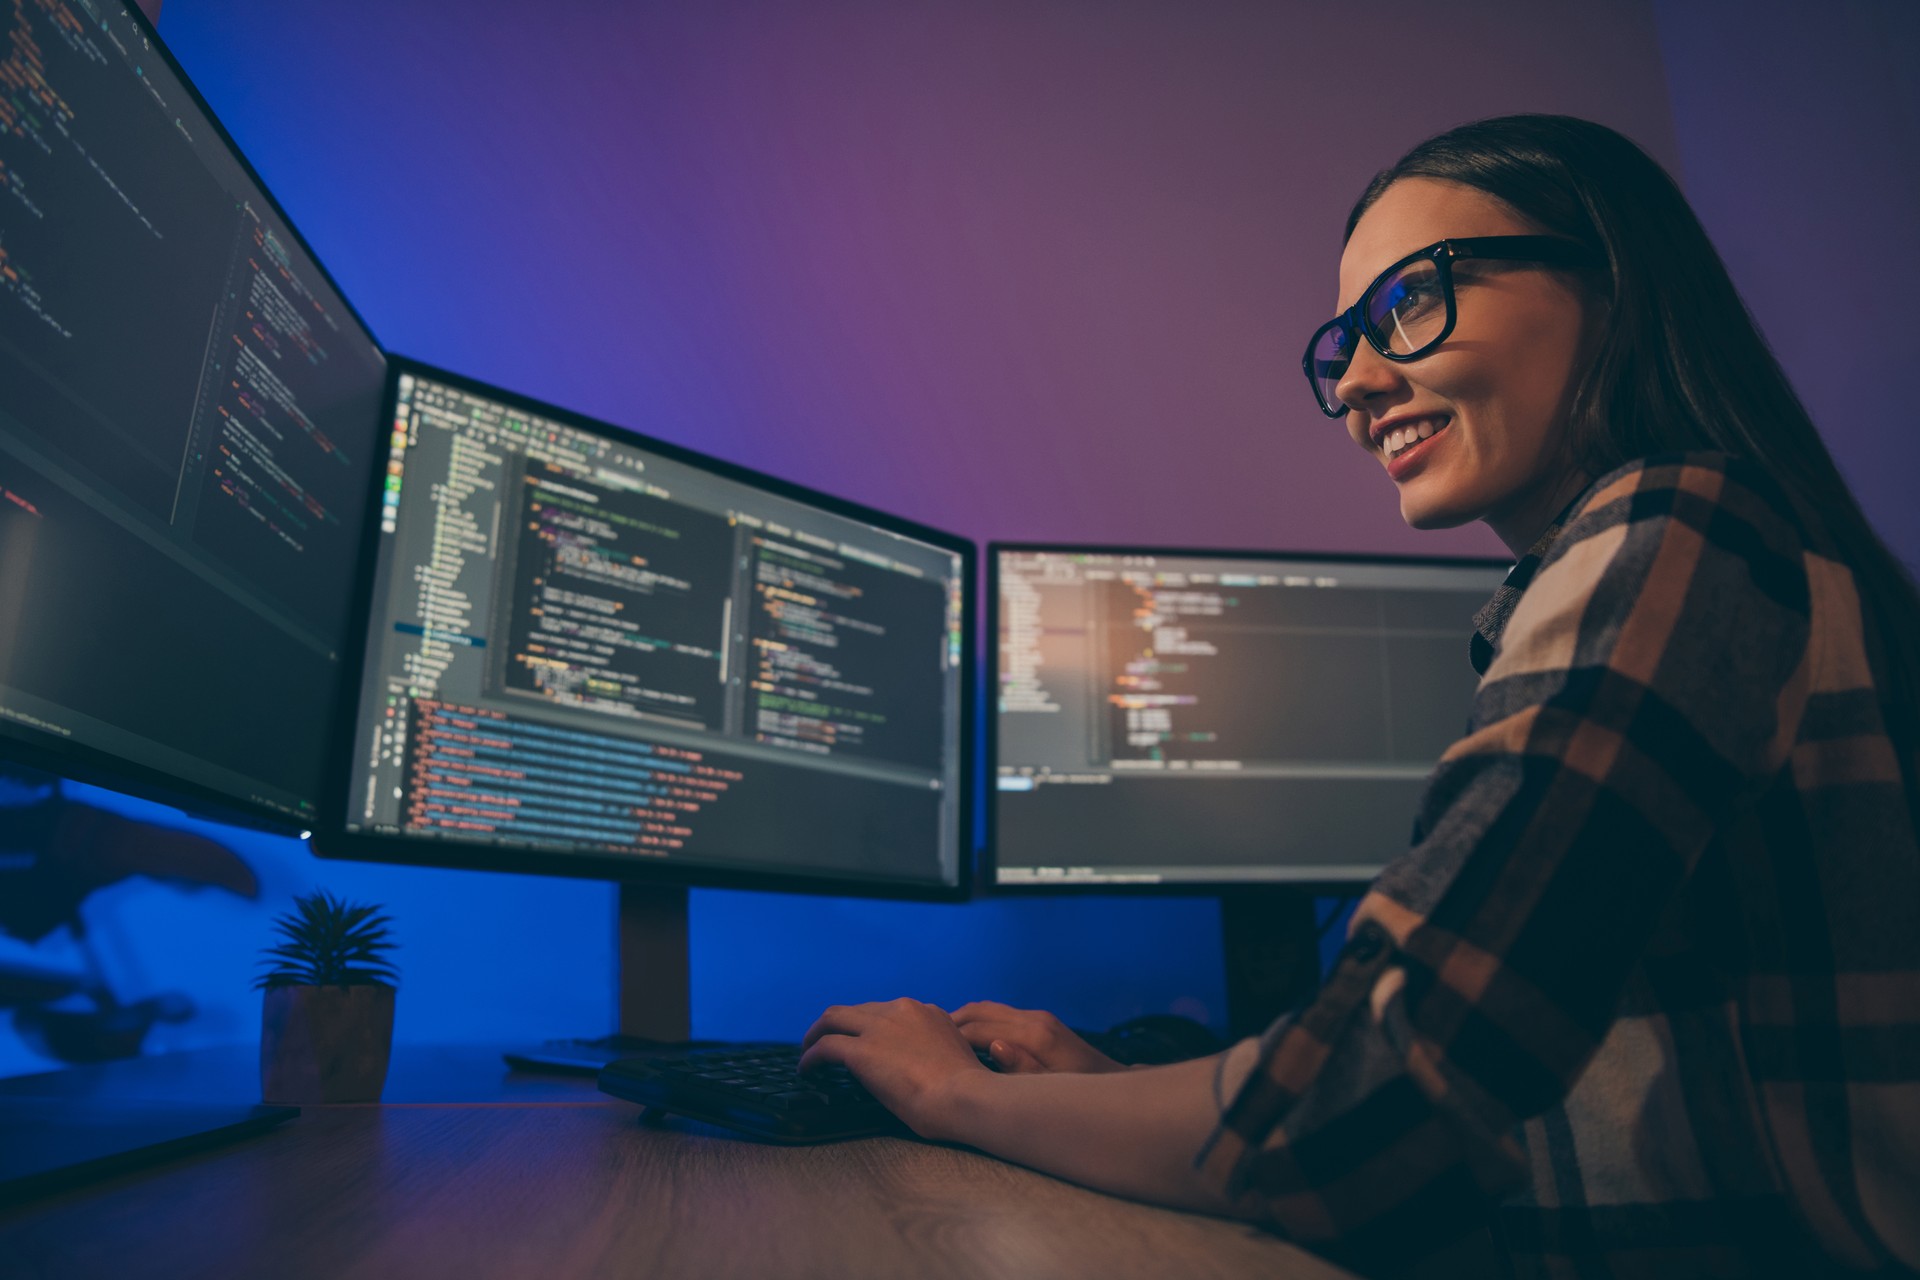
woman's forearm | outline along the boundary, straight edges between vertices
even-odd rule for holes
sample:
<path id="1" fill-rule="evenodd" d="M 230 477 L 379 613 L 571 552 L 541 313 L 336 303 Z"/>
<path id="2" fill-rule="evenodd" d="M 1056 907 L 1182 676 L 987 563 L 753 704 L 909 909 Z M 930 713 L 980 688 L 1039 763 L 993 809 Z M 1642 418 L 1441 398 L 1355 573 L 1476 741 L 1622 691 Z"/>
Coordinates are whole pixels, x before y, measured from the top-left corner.
<path id="1" fill-rule="evenodd" d="M 1235 1208 L 1193 1168 L 1194 1159 L 1219 1122 L 1222 1098 L 1230 1100 L 1254 1064 L 1258 1044 L 1250 1038 L 1213 1057 L 1160 1067 L 1103 1074 L 965 1074 L 938 1113 L 929 1136 L 960 1143 L 1087 1186 L 1144 1201 L 1215 1214 L 1235 1214 Z"/>

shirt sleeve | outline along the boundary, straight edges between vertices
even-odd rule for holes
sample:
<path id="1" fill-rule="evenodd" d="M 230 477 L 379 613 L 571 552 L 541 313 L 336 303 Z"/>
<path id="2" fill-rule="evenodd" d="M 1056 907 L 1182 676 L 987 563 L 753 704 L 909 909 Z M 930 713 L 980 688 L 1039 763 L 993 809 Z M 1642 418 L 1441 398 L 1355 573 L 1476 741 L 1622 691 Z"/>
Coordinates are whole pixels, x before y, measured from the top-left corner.
<path id="1" fill-rule="evenodd" d="M 1600 1045 L 1647 942 L 1719 826 L 1781 768 L 1806 699 L 1809 610 L 1802 538 L 1786 501 L 1764 475 L 1717 455 L 1681 455 L 1634 464 L 1597 482 L 1547 554 L 1508 623 L 1476 695 L 1467 736 L 1447 750 L 1428 785 L 1411 850 L 1380 876 L 1356 913 L 1348 943 L 1317 1001 L 1265 1037 L 1260 1059 L 1195 1163 L 1238 1206 L 1298 1241 L 1363 1271 L 1393 1269 L 1476 1231 L 1524 1172 L 1517 1126 L 1561 1101 Z"/>

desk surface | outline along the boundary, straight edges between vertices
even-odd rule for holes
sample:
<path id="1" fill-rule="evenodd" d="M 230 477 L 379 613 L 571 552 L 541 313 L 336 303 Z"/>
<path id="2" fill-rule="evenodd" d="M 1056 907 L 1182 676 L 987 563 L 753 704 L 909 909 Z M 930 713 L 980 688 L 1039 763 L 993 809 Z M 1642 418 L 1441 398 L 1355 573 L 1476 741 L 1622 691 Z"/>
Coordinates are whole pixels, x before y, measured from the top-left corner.
<path id="1" fill-rule="evenodd" d="M 742 1140 L 691 1122 L 642 1125 L 633 1106 L 600 1095 L 588 1079 L 508 1073 L 493 1050 L 400 1046 L 383 1105 L 314 1107 L 270 1133 L 156 1168 L 130 1173 L 0 1213 L 0 1250 L 9 1276 L 564 1277 L 576 1275 L 942 1277 L 1280 1277 L 1338 1280 L 1346 1273 L 1245 1225 L 1145 1206 L 1102 1195 L 963 1149 L 885 1138 L 792 1149 Z M 0 1082 L 2 1094 L 253 1101 L 258 1093 L 251 1052 L 236 1050 L 175 1055 Z"/>

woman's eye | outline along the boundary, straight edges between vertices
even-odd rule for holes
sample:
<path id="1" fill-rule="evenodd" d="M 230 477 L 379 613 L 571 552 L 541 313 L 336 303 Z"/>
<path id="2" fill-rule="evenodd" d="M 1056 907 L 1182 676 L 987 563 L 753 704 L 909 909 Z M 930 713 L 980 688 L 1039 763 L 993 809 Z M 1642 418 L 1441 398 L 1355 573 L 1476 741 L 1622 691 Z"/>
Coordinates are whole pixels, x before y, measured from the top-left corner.
<path id="1" fill-rule="evenodd" d="M 1390 326 L 1396 318 L 1402 325 L 1414 317 L 1430 311 L 1440 303 L 1441 296 L 1438 279 L 1429 273 L 1419 276 L 1408 276 L 1392 281 L 1375 300 L 1368 310 L 1377 318 L 1372 322 L 1379 326 Z"/>
<path id="2" fill-rule="evenodd" d="M 1398 296 L 1392 309 L 1402 317 L 1417 314 L 1437 303 L 1440 297 L 1439 290 L 1435 284 L 1426 282 L 1408 285 L 1397 292 Z"/>

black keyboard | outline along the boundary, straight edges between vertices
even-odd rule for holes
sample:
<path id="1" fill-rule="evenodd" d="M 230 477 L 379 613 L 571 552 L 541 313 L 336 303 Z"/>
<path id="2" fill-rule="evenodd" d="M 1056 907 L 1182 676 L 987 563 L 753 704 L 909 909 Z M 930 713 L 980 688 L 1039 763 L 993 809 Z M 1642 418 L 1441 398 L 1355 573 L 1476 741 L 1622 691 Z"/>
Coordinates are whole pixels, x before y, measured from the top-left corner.
<path id="1" fill-rule="evenodd" d="M 611 1095 L 776 1142 L 800 1144 L 908 1132 L 844 1067 L 831 1066 L 801 1074 L 797 1068 L 801 1050 L 795 1044 L 711 1049 L 693 1048 L 642 1055 L 613 1063 L 599 1073 L 599 1088 Z"/>

